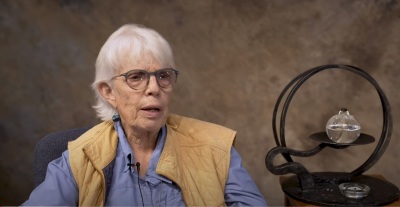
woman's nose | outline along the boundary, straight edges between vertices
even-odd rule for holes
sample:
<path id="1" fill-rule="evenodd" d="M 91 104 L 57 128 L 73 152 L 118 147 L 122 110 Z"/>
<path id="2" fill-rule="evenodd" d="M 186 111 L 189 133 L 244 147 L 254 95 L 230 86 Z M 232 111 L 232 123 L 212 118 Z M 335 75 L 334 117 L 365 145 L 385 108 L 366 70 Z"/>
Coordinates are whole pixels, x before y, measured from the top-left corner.
<path id="1" fill-rule="evenodd" d="M 146 90 L 146 94 L 151 95 L 158 95 L 160 91 L 160 87 L 155 76 L 153 75 L 152 74 L 149 78 L 148 83 Z"/>

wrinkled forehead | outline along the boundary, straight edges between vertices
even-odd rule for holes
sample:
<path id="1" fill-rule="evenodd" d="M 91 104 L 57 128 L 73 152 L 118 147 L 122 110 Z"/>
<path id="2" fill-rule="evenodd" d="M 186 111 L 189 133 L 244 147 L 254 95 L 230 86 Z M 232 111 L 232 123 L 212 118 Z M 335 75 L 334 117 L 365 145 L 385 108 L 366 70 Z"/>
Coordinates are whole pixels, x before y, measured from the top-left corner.
<path id="1" fill-rule="evenodd" d="M 145 57 L 133 59 L 131 58 L 126 58 L 122 60 L 121 61 L 120 70 L 124 70 L 125 71 L 135 69 L 140 69 L 149 70 L 156 69 L 164 67 L 166 67 L 166 64 L 162 63 L 159 62 L 162 62 L 152 57 L 149 57 L 145 56 Z"/>
<path id="2" fill-rule="evenodd" d="M 151 71 L 163 68 L 174 68 L 174 63 L 170 61 L 172 60 L 160 52 L 156 53 L 152 51 L 148 51 L 144 50 L 139 52 L 135 54 L 128 50 L 124 54 L 120 54 L 119 67 L 117 70 L 121 70 L 118 72 L 125 72 L 129 70 L 136 69 L 143 69 Z"/>

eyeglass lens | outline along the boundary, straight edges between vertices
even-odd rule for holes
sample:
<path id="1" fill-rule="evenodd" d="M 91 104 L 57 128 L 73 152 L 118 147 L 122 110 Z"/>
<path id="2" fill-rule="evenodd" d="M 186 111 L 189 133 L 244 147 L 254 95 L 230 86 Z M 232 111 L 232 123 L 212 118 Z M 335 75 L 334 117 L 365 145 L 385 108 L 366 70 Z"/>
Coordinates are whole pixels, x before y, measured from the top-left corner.
<path id="1" fill-rule="evenodd" d="M 127 72 L 125 76 L 126 78 L 127 83 L 131 88 L 136 89 L 142 89 L 146 87 L 151 74 L 154 74 L 159 85 L 161 87 L 165 88 L 170 86 L 176 82 L 177 75 L 173 69 L 162 69 L 154 72 L 149 72 L 142 70 L 134 70 Z"/>

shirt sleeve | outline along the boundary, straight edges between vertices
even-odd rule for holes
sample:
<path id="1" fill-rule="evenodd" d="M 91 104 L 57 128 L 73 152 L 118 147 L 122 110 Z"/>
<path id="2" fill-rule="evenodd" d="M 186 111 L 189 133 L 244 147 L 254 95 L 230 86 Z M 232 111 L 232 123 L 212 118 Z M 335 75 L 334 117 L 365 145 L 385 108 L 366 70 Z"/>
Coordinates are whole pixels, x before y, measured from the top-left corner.
<path id="1" fill-rule="evenodd" d="M 30 195 L 29 199 L 21 205 L 26 206 L 78 206 L 78 190 L 77 185 L 72 173 L 69 162 L 69 156 L 68 151 L 65 151 L 60 158 L 56 159 L 49 163 L 46 174 L 45 180 L 38 186 L 34 189 Z"/>
<path id="2" fill-rule="evenodd" d="M 242 165 L 242 160 L 240 156 L 236 150 L 232 146 L 231 152 L 231 156 L 229 172 L 227 181 L 225 189 L 225 201 L 228 206 L 267 206 L 265 199 L 260 192 L 256 185 L 247 171 Z"/>

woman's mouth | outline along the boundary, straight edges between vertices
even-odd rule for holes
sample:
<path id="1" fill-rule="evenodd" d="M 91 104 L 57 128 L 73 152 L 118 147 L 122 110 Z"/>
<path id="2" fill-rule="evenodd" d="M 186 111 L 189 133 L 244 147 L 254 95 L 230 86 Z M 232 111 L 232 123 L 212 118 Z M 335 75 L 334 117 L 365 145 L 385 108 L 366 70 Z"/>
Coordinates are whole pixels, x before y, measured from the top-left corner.
<path id="1" fill-rule="evenodd" d="M 159 111 L 162 109 L 160 107 L 156 106 L 145 106 L 147 107 L 143 107 L 142 110 L 149 111 Z"/>
<path id="2" fill-rule="evenodd" d="M 141 109 L 148 118 L 158 118 L 163 115 L 162 114 L 161 111 L 162 111 L 160 107 L 156 106 L 147 106 L 149 107 L 144 107 Z"/>

